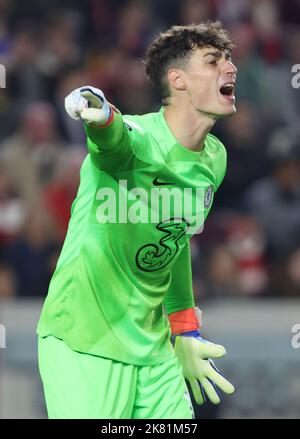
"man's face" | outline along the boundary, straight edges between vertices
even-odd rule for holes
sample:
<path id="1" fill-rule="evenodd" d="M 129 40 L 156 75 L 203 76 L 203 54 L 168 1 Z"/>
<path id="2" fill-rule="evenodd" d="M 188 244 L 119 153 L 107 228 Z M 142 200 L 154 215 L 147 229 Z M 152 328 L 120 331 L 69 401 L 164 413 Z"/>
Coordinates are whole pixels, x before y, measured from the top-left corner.
<path id="1" fill-rule="evenodd" d="M 202 113 L 211 115 L 217 118 L 230 115 L 236 112 L 235 103 L 235 98 L 234 93 L 237 69 L 231 61 L 230 53 L 222 51 L 213 47 L 207 47 L 205 48 L 199 48 L 194 51 L 184 70 L 185 74 L 185 79 L 187 86 L 187 91 L 190 100 L 195 109 Z"/>

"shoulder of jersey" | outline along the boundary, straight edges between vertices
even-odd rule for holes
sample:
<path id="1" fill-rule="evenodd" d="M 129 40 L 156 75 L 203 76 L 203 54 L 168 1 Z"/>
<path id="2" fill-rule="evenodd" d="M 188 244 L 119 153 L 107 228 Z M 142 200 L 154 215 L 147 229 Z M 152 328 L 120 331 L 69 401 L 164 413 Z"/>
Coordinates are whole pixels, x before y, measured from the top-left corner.
<path id="1" fill-rule="evenodd" d="M 144 132 L 147 131 L 147 125 L 152 123 L 153 125 L 153 122 L 157 113 L 146 113 L 148 114 L 140 115 L 125 115 L 124 114 L 123 119 L 128 128 L 137 129 Z"/>
<path id="2" fill-rule="evenodd" d="M 143 156 L 144 160 L 151 161 L 156 161 L 160 162 L 167 154 L 169 150 L 169 145 L 165 144 L 164 139 L 163 133 L 161 131 L 159 120 L 159 112 L 154 112 L 141 115 L 124 115 L 123 118 L 124 122 L 129 130 L 137 130 L 143 137 L 147 138 L 150 142 L 151 148 L 147 147 L 147 151 L 143 151 Z M 139 147 L 135 151 L 136 155 L 139 156 Z"/>
<path id="3" fill-rule="evenodd" d="M 226 149 L 223 143 L 214 135 L 210 133 L 207 135 L 207 139 L 209 144 L 212 148 L 218 152 L 222 153 L 226 155 Z"/>

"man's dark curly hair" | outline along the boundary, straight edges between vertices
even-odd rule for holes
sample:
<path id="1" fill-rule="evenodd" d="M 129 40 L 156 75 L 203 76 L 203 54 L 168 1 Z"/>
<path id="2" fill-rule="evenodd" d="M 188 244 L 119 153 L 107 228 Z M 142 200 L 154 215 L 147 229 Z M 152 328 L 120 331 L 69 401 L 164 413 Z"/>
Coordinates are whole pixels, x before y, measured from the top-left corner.
<path id="1" fill-rule="evenodd" d="M 170 68 L 183 68 L 186 63 L 190 58 L 193 51 L 198 48 L 203 48 L 211 46 L 224 51 L 231 51 L 233 46 L 230 36 L 219 21 L 213 22 L 209 21 L 205 23 L 182 26 L 173 26 L 165 32 L 160 34 L 151 44 L 148 48 L 144 62 L 147 75 L 154 87 L 160 95 L 164 103 L 170 95 L 170 91 L 167 79 L 167 73 Z"/>

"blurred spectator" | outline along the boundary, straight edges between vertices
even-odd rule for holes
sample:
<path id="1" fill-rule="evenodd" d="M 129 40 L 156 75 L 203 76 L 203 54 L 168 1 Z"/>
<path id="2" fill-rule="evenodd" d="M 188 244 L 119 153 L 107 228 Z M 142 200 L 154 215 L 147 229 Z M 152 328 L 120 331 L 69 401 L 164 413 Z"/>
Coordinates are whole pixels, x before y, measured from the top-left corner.
<path id="1" fill-rule="evenodd" d="M 208 1 L 194 0 L 183 0 L 180 5 L 178 13 L 179 19 L 179 23 L 182 25 L 194 23 L 199 23 L 203 21 L 207 21 L 210 17 L 209 3 Z"/>
<path id="2" fill-rule="evenodd" d="M 251 12 L 251 3 L 253 4 L 254 2 L 250 0 L 213 0 L 209 3 L 212 3 L 215 10 L 215 16 L 222 20 L 226 26 L 230 25 L 237 22 L 242 22 L 249 21 L 250 16 Z"/>
<path id="3" fill-rule="evenodd" d="M 216 128 L 216 132 L 225 144 L 227 151 L 227 172 L 221 187 L 216 198 L 217 204 L 223 207 L 227 207 L 239 209 L 242 207 L 242 203 L 244 192 L 249 186 L 253 182 L 264 175 L 266 171 L 266 137 L 263 132 L 261 123 L 254 108 L 246 102 L 241 102 L 238 104 L 238 110 L 236 114 L 223 122 Z"/>
<path id="4" fill-rule="evenodd" d="M 237 290 L 240 294 L 247 295 L 261 295 L 265 293 L 268 285 L 268 278 L 267 267 L 265 261 L 265 256 L 266 244 L 263 231 L 254 217 L 241 216 L 237 216 L 230 225 L 226 239 L 226 244 L 230 255 L 234 258 L 236 271 L 236 276 Z"/>
<path id="5" fill-rule="evenodd" d="M 286 295 L 284 296 L 290 295 L 294 295 L 300 296 L 300 243 L 298 243 L 298 247 L 291 255 L 288 259 L 286 267 L 286 283 L 283 277 L 284 285 L 281 284 L 282 290 L 280 290 L 279 294 Z M 277 291 L 278 292 L 278 288 Z"/>
<path id="6" fill-rule="evenodd" d="M 278 5 L 280 13 L 281 18 L 283 22 L 282 24 L 284 25 L 289 24 L 294 24 L 292 25 L 299 24 L 300 22 L 300 5 L 299 0 L 290 0 L 287 2 L 284 0 L 278 0 Z"/>
<path id="7" fill-rule="evenodd" d="M 124 64 L 124 68 L 126 72 L 126 76 L 123 77 L 119 84 L 118 93 L 118 98 L 116 102 L 112 102 L 119 108 L 122 109 L 122 113 L 129 114 L 143 114 L 149 112 L 149 108 L 152 108 L 152 111 L 159 110 L 161 103 L 155 101 L 152 88 L 144 73 L 142 62 L 135 60 L 128 60 Z"/>
<path id="8" fill-rule="evenodd" d="M 71 149 L 62 154 L 60 161 L 57 163 L 53 178 L 49 185 L 45 188 L 43 196 L 44 196 L 45 207 L 47 208 L 48 213 L 56 225 L 61 241 L 64 239 L 67 229 L 71 211 L 71 206 L 76 196 L 79 184 L 80 170 L 84 156 L 83 149 Z"/>
<path id="9" fill-rule="evenodd" d="M 227 215 L 226 224 L 223 224 L 223 243 L 216 245 L 210 255 L 207 269 L 208 273 L 209 287 L 210 294 L 215 295 L 262 295 L 266 293 L 269 285 L 269 280 L 268 269 L 265 258 L 266 246 L 263 231 L 254 217 L 233 214 Z"/>
<path id="10" fill-rule="evenodd" d="M 250 212 L 258 218 L 264 228 L 267 237 L 270 256 L 275 260 L 284 260 L 295 244 L 295 239 L 299 238 L 300 224 L 300 144 L 290 139 L 284 131 L 274 136 L 269 148 L 269 155 L 272 165 L 272 174 L 268 177 L 262 179 L 254 183 L 247 192 L 246 197 L 246 203 Z"/>
<path id="11" fill-rule="evenodd" d="M 300 231 L 300 169 L 299 142 L 295 143 L 293 138 L 288 137 L 286 131 L 280 131 L 273 139 L 270 145 L 269 153 L 273 171 L 271 176 L 254 183 L 246 195 L 246 201 L 250 211 L 256 216 L 263 226 L 268 245 L 268 256 L 272 270 L 272 295 L 285 295 L 300 294 L 300 286 L 297 271 L 299 267 Z"/>
<path id="12" fill-rule="evenodd" d="M 237 295 L 236 269 L 234 257 L 230 253 L 228 249 L 225 245 L 220 245 L 212 250 L 209 257 L 208 272 L 208 278 L 210 286 L 208 295 L 218 296 L 225 295 Z"/>
<path id="13" fill-rule="evenodd" d="M 2 165 L 0 163 L 0 243 L 1 245 L 5 244 L 15 238 L 23 225 L 26 207 L 24 202 L 15 190 L 11 182 L 11 178 L 8 173 L 4 170 Z"/>
<path id="14" fill-rule="evenodd" d="M 33 102 L 25 108 L 20 128 L 13 136 L 3 142 L 0 148 L 0 158 L 6 170 L 9 174 L 16 189 L 23 198 L 31 201 L 39 195 L 41 186 L 51 179 L 54 165 L 59 158 L 60 151 L 62 146 L 59 142 L 56 125 L 55 114 L 51 104 L 44 102 Z"/>
<path id="15" fill-rule="evenodd" d="M 257 35 L 253 23 L 248 22 L 244 23 L 239 22 L 232 25 L 230 32 L 235 46 L 233 50 L 233 60 L 237 65 L 238 69 L 236 85 L 236 89 L 237 103 L 246 101 L 256 107 L 259 108 L 265 103 L 265 83 L 264 79 L 266 68 L 265 60 L 261 57 L 259 55 L 257 51 Z"/>
<path id="16" fill-rule="evenodd" d="M 6 64 L 8 60 L 12 42 L 11 40 L 11 36 L 8 30 L 7 24 L 2 16 L 0 19 L 0 63 L 4 65 L 6 65 Z"/>
<path id="17" fill-rule="evenodd" d="M 82 49 L 77 43 L 77 34 L 80 34 L 82 23 L 79 13 L 74 10 L 65 10 L 61 11 L 54 9 L 51 14 L 44 32 L 44 41 L 37 60 L 37 66 L 39 71 L 47 82 L 47 94 L 50 98 L 56 88 L 56 81 L 61 72 L 67 68 L 77 66 L 81 59 L 82 53 Z"/>
<path id="18" fill-rule="evenodd" d="M 53 257 L 56 259 L 58 251 L 59 242 L 57 238 L 57 232 L 43 205 L 34 205 L 28 214 L 24 228 L 16 241 L 10 244 L 6 248 L 5 257 L 8 264 L 15 269 L 17 281 L 17 292 L 18 296 L 44 296 L 47 294 L 49 282 L 53 271 L 54 265 Z"/>
<path id="19" fill-rule="evenodd" d="M 117 41 L 117 46 L 124 50 L 129 55 L 136 57 L 143 57 L 147 46 L 155 31 L 155 23 L 152 18 L 150 6 L 150 2 L 142 2 L 135 0 L 131 0 L 121 6 L 117 19 L 116 31 Z"/>
<path id="20" fill-rule="evenodd" d="M 39 100 L 45 98 L 45 92 L 43 80 L 37 65 L 42 42 L 38 37 L 39 30 L 36 25 L 26 23 L 15 33 L 12 42 L 8 65 L 8 89 L 10 96 L 14 99 L 14 103 L 17 109 L 21 111 L 23 106 L 33 100 Z"/>
<path id="21" fill-rule="evenodd" d="M 73 69 L 68 69 L 63 72 L 57 82 L 57 89 L 53 98 L 55 103 L 59 118 L 60 126 L 64 136 L 70 143 L 85 145 L 86 141 L 84 130 L 81 124 L 67 115 L 64 106 L 64 99 L 72 90 L 91 83 L 96 83 L 90 79 L 94 76 L 83 67 L 79 68 Z"/>
<path id="22" fill-rule="evenodd" d="M 284 125 L 295 132 L 299 132 L 300 106 L 299 89 L 293 87 L 292 82 L 293 75 L 292 68 L 293 64 L 299 64 L 300 50 L 300 34 L 299 30 L 294 30 L 288 29 L 281 39 L 282 51 L 279 57 L 266 65 L 264 76 L 260 79 L 264 85 L 264 100 L 262 106 L 264 121 L 269 131 L 277 127 Z"/>
<path id="23" fill-rule="evenodd" d="M 13 269 L 9 265 L 4 263 L 0 263 L 0 299 L 11 299 L 15 297 L 16 295 L 17 289 L 17 285 L 16 276 Z"/>

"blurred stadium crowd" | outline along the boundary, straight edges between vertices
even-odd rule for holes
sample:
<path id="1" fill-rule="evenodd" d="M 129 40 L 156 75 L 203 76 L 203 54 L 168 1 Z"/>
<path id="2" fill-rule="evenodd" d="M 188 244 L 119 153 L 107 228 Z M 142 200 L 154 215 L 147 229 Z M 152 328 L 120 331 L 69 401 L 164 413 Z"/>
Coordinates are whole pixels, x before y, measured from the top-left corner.
<path id="1" fill-rule="evenodd" d="M 25 2 L 0 0 L 0 63 L 6 67 L 6 88 L 0 89 L 0 297 L 46 296 L 50 278 L 55 266 L 66 231 L 72 202 L 77 192 L 80 165 L 86 153 L 84 133 L 81 124 L 69 119 L 64 110 L 64 97 L 74 88 L 89 84 L 102 89 L 110 102 L 114 103 L 124 114 L 140 114 L 158 110 L 161 104 L 144 73 L 142 61 L 147 46 L 154 36 L 174 24 L 196 23 L 210 19 L 220 19 L 229 30 L 236 45 L 232 58 L 238 67 L 237 96 L 237 115 L 217 123 L 214 132 L 224 143 L 228 152 L 228 170 L 224 182 L 215 197 L 215 203 L 202 234 L 192 238 L 192 249 L 195 290 L 201 300 L 219 296 L 300 296 L 300 90 L 292 87 L 292 65 L 300 63 L 300 0 L 160 0 L 146 1 L 128 0 L 32 0 Z"/>

